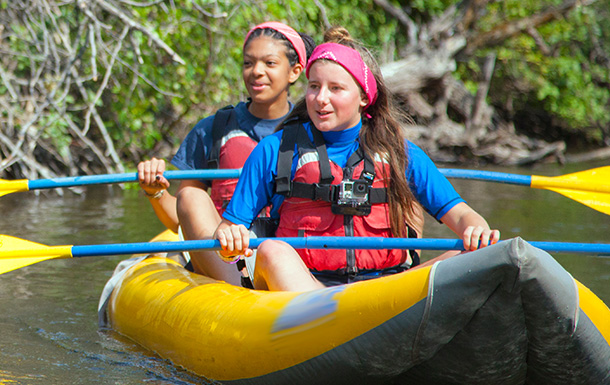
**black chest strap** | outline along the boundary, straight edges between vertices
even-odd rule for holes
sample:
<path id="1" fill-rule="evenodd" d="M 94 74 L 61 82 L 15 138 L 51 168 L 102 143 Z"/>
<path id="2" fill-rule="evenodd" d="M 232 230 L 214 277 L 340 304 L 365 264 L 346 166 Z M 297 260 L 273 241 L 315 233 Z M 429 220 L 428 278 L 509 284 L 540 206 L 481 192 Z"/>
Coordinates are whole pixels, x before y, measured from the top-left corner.
<path id="1" fill-rule="evenodd" d="M 275 193 L 287 196 L 291 196 L 291 182 L 292 162 L 298 137 L 302 129 L 301 123 L 296 121 L 292 122 L 286 122 L 282 131 L 282 136 L 279 149 L 277 171 L 277 175 L 275 179 Z"/>
<path id="2" fill-rule="evenodd" d="M 318 155 L 320 171 L 320 182 L 311 184 L 293 181 L 291 177 L 293 156 L 298 149 L 310 147 L 312 144 L 301 122 L 296 122 L 285 125 L 280 144 L 276 182 L 276 193 L 291 197 L 297 197 L 332 202 L 337 201 L 339 185 L 332 185 L 334 178 L 331 171 L 330 162 L 322 133 L 313 127 L 312 132 L 315 149 Z M 364 168 L 360 178 L 372 186 L 375 175 L 375 169 L 374 162 L 365 154 L 361 146 L 350 157 L 344 170 L 344 179 L 352 177 L 354 167 L 364 160 Z M 387 203 L 387 188 L 369 188 L 369 202 L 372 204 Z"/>

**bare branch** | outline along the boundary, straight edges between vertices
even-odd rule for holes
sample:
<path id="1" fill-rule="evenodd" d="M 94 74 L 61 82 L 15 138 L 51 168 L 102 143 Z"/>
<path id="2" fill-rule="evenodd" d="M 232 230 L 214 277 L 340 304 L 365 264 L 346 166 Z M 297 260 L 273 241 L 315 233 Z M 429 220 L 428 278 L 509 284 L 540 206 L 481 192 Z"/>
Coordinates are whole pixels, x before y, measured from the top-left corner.
<path id="1" fill-rule="evenodd" d="M 165 0 L 158 0 L 145 3 L 137 2 L 126 0 L 120 0 L 120 2 L 130 6 L 139 7 L 148 7 L 162 3 Z"/>
<path id="2" fill-rule="evenodd" d="M 92 79 L 97 82 L 97 64 L 96 60 L 97 54 L 97 48 L 95 36 L 94 25 L 89 24 L 88 28 L 88 32 L 89 42 L 91 49 L 90 61 L 92 72 Z"/>
<path id="3" fill-rule="evenodd" d="M 162 89 L 134 67 L 130 64 L 124 61 L 119 57 L 115 59 L 120 63 L 126 67 L 156 91 L 165 96 L 182 98 L 185 95 L 178 94 Z"/>
<path id="4" fill-rule="evenodd" d="M 537 14 L 505 23 L 494 28 L 490 31 L 473 37 L 469 39 L 463 54 L 470 55 L 482 48 L 496 46 L 502 43 L 508 39 L 538 26 L 545 24 L 562 17 L 577 6 L 586 6 L 594 3 L 598 0 L 567 0 L 559 6 L 555 7 L 550 7 Z"/>
<path id="5" fill-rule="evenodd" d="M 470 30 L 476 21 L 480 18 L 481 14 L 485 9 L 486 5 L 491 1 L 489 0 L 467 0 L 462 2 L 461 7 L 462 15 L 460 23 L 460 32 L 465 33 Z"/>
<path id="6" fill-rule="evenodd" d="M 124 22 L 130 27 L 139 30 L 149 37 L 156 44 L 164 50 L 170 55 L 173 60 L 181 64 L 185 64 L 184 60 L 172 49 L 162 40 L 158 38 L 154 32 L 143 26 L 130 18 L 125 14 L 115 7 L 103 0 L 95 0 L 95 2 L 107 11 L 116 16 Z"/>
<path id="7" fill-rule="evenodd" d="M 549 56 L 552 54 L 551 48 L 547 45 L 543 38 L 538 32 L 536 28 L 532 27 L 528 28 L 527 29 L 527 33 L 533 38 L 536 43 L 536 44 L 540 50 L 544 55 Z"/>
<path id="8" fill-rule="evenodd" d="M 85 116 L 85 127 L 89 127 L 89 121 L 92 113 L 95 109 L 96 104 L 105 90 L 108 84 L 113 69 L 114 63 L 122 47 L 124 40 L 128 33 L 130 28 L 129 26 L 125 26 L 118 40 L 114 50 L 111 55 L 111 59 L 107 66 L 105 74 L 101 84 L 98 88 L 96 93 L 92 100 L 89 101 L 88 106 L 87 112 Z M 86 93 L 83 97 L 87 97 Z"/>
<path id="9" fill-rule="evenodd" d="M 18 96 L 16 92 L 12 86 L 11 83 L 10 75 L 7 74 L 4 69 L 2 65 L 0 65 L 0 76 L 5 86 L 9 92 L 9 93 L 14 100 L 18 99 Z"/>
<path id="10" fill-rule="evenodd" d="M 319 0 L 314 0 L 314 4 L 317 6 L 320 11 L 321 16 L 324 23 L 325 29 L 328 29 L 332 27 L 331 23 L 330 22 L 326 13 L 326 10 L 323 4 L 321 4 Z"/>
<path id="11" fill-rule="evenodd" d="M 407 29 L 408 41 L 409 41 L 408 46 L 411 47 L 415 47 L 417 44 L 418 36 L 418 28 L 414 21 L 408 16 L 405 12 L 391 4 L 386 0 L 374 0 L 374 3 L 378 5 L 395 18 Z"/>

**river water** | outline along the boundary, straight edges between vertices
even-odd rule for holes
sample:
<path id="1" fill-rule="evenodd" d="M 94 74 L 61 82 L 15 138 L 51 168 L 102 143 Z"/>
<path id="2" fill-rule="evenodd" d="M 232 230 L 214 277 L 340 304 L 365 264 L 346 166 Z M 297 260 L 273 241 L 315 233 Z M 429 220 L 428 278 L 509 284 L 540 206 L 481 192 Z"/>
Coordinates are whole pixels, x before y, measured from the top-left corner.
<path id="1" fill-rule="evenodd" d="M 124 256 L 50 260 L 0 275 L 0 383 L 23 384 L 201 384 L 201 379 L 177 368 L 116 333 L 97 330 L 97 306 L 100 293 L 115 266 Z M 64 189 L 63 197 L 53 193 L 37 194 L 31 192 L 10 194 L 0 198 L 0 234 L 9 235 L 48 245 L 77 245 L 147 241 L 163 229 L 150 208 L 147 200 L 135 190 L 122 190 L 115 186 L 92 186 L 75 193 Z M 460 194 L 496 228 L 501 229 L 503 239 L 518 236 L 533 241 L 610 243 L 610 217 L 553 192 L 486 182 L 452 180 Z M 556 259 L 576 278 L 596 293 L 606 304 L 610 304 L 610 257 L 575 254 L 555 254 Z M 580 164 L 564 168 L 554 165 L 545 165 L 534 168 L 486 168 L 493 171 L 554 176 L 594 167 L 602 164 Z M 426 224 L 426 237 L 454 238 L 453 234 L 429 217 Z M 425 252 L 424 258 L 432 256 L 431 252 Z"/>

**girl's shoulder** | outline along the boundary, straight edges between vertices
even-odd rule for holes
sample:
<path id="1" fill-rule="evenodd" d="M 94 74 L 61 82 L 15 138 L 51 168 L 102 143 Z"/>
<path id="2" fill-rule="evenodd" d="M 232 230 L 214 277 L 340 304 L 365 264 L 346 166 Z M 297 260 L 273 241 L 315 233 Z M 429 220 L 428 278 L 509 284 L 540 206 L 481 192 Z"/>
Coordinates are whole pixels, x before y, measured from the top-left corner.
<path id="1" fill-rule="evenodd" d="M 405 151 L 407 152 L 408 166 L 408 174 L 415 172 L 423 174 L 427 174 L 438 169 L 430 157 L 428 156 L 424 150 L 414 143 L 408 140 L 405 140 Z"/>
<path id="2" fill-rule="evenodd" d="M 283 133 L 283 129 L 273 133 L 265 137 L 261 140 L 259 144 L 260 146 L 278 148 L 279 150 L 279 146 L 282 138 Z"/>
<path id="3" fill-rule="evenodd" d="M 214 119 L 215 115 L 210 115 L 200 120 L 195 124 L 191 130 L 188 135 L 191 136 L 207 136 L 211 134 Z"/>
<path id="4" fill-rule="evenodd" d="M 407 139 L 406 138 L 404 144 L 409 160 L 413 158 L 422 158 L 429 159 L 428 155 L 426 154 L 424 150 L 419 147 L 419 146 Z"/>
<path id="5" fill-rule="evenodd" d="M 220 111 L 225 111 L 230 113 L 229 109 L 230 110 L 234 110 L 239 116 L 238 107 L 240 105 L 236 106 L 228 105 L 215 111 L 214 114 L 208 115 L 207 117 L 203 118 L 197 122 L 193 128 L 192 127 L 191 133 L 196 133 L 199 135 L 209 135 L 212 130 L 214 122 Z M 241 110 L 240 106 L 239 110 Z"/>

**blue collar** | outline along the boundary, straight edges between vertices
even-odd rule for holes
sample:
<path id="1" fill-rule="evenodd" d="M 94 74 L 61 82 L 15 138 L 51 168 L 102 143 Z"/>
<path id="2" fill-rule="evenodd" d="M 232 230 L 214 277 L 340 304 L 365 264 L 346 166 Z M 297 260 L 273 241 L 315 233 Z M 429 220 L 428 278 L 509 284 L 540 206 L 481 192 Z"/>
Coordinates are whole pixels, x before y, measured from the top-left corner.
<path id="1" fill-rule="evenodd" d="M 362 126 L 362 122 L 360 120 L 359 123 L 352 127 L 341 131 L 336 131 L 322 132 L 324 138 L 327 144 L 336 144 L 353 142 L 358 141 L 360 132 Z"/>

